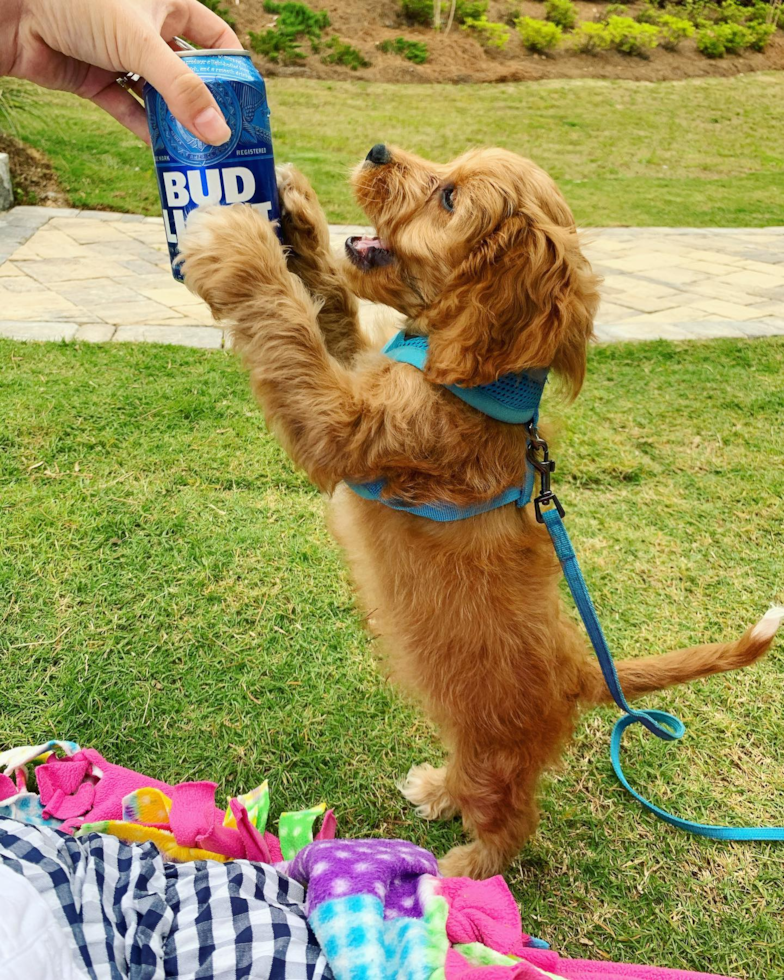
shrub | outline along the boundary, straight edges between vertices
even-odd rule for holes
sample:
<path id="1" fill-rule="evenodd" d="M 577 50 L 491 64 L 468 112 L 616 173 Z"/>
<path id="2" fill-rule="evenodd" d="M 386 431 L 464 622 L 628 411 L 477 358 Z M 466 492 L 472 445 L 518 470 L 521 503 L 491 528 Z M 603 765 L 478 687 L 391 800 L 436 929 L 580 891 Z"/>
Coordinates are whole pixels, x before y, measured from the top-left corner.
<path id="1" fill-rule="evenodd" d="M 520 19 L 522 15 L 521 5 L 519 0 L 512 0 L 508 7 L 506 15 L 504 19 L 505 23 L 513 27 L 518 19 Z"/>
<path id="2" fill-rule="evenodd" d="M 747 24 L 752 23 L 771 23 L 775 29 L 777 27 L 784 29 L 784 7 L 773 7 L 772 4 L 763 0 L 757 0 L 751 8 L 747 11 Z"/>
<path id="3" fill-rule="evenodd" d="M 746 23 L 759 22 L 766 22 L 771 8 L 768 3 L 762 2 L 757 2 L 751 7 L 746 10 Z"/>
<path id="4" fill-rule="evenodd" d="M 264 10 L 277 15 L 276 24 L 263 32 L 249 32 L 250 43 L 253 50 L 274 62 L 281 60 L 285 62 L 300 60 L 305 57 L 300 45 L 300 39 L 309 38 L 313 53 L 319 50 L 322 31 L 331 24 L 327 11 L 314 11 L 305 4 L 290 0 L 280 3 L 273 0 L 264 0 Z"/>
<path id="5" fill-rule="evenodd" d="M 401 0 L 401 9 L 404 16 L 409 22 L 431 26 L 433 15 L 433 5 L 432 0 Z"/>
<path id="6" fill-rule="evenodd" d="M 606 23 L 613 16 L 628 16 L 628 9 L 624 4 L 616 3 L 609 3 L 606 7 L 602 15 L 598 18 L 600 22 Z"/>
<path id="7" fill-rule="evenodd" d="M 700 29 L 709 28 L 721 15 L 721 6 L 713 0 L 682 0 L 677 5 L 677 13 L 675 8 L 670 9 L 669 3 L 667 12 L 686 18 Z"/>
<path id="8" fill-rule="evenodd" d="M 748 46 L 754 50 L 760 52 L 764 51 L 776 30 L 775 24 L 771 24 L 755 22 L 747 25 L 746 28 L 749 34 L 749 41 Z"/>
<path id="9" fill-rule="evenodd" d="M 647 2 L 645 6 L 638 11 L 635 18 L 639 23 L 658 25 L 663 12 L 650 2 Z"/>
<path id="10" fill-rule="evenodd" d="M 321 58 L 322 62 L 326 64 L 339 64 L 347 67 L 354 71 L 360 68 L 370 67 L 370 62 L 366 60 L 360 51 L 351 45 L 339 39 L 338 35 L 333 35 L 325 46 L 330 51 Z"/>
<path id="11" fill-rule="evenodd" d="M 428 55 L 428 49 L 425 42 L 413 41 L 407 40 L 401 36 L 391 40 L 385 40 L 378 45 L 379 50 L 385 53 L 395 53 L 417 64 L 423 64 L 427 61 Z"/>
<path id="12" fill-rule="evenodd" d="M 486 19 L 489 4 L 489 0 L 457 0 L 455 7 L 454 21 L 462 26 L 468 20 L 477 20 Z M 451 4 L 450 2 L 442 2 L 442 12 L 448 14 Z"/>
<path id="13" fill-rule="evenodd" d="M 682 0 L 678 5 L 679 10 L 683 10 L 683 15 L 689 19 L 695 24 L 699 21 L 703 21 L 715 19 L 719 11 L 719 4 L 711 0 Z M 669 0 L 665 0 L 659 4 L 662 8 L 669 5 Z"/>
<path id="14" fill-rule="evenodd" d="M 546 19 L 555 24 L 564 30 L 570 30 L 575 26 L 577 19 L 577 11 L 574 3 L 569 0 L 545 0 L 544 6 Z"/>
<path id="15" fill-rule="evenodd" d="M 698 32 L 696 43 L 697 49 L 705 56 L 712 59 L 723 58 L 726 52 L 725 46 L 721 38 L 714 29 L 703 29 Z"/>
<path id="16" fill-rule="evenodd" d="M 528 49 L 535 52 L 546 52 L 552 50 L 559 44 L 562 34 L 561 28 L 552 23 L 525 16 L 518 19 L 515 24 L 516 28 L 522 39 L 524 46 Z"/>
<path id="17" fill-rule="evenodd" d="M 280 32 L 273 27 L 263 32 L 249 32 L 250 45 L 253 51 L 264 56 L 269 60 L 276 63 L 282 60 L 285 64 L 297 60 L 305 59 L 305 55 L 296 39 Z"/>
<path id="18" fill-rule="evenodd" d="M 574 47 L 579 52 L 592 55 L 609 48 L 611 44 L 611 40 L 605 24 L 587 21 L 581 23 L 575 30 L 572 35 Z"/>
<path id="19" fill-rule="evenodd" d="M 236 22 L 227 9 L 221 5 L 220 0 L 200 0 L 200 2 L 210 10 L 222 18 L 230 27 L 235 28 L 236 26 Z"/>
<path id="20" fill-rule="evenodd" d="M 652 25 L 638 23 L 629 17 L 622 17 L 614 16 L 609 18 L 606 26 L 610 39 L 611 46 L 623 54 L 641 57 L 648 57 L 648 52 L 657 46 L 659 34 L 658 29 Z"/>
<path id="21" fill-rule="evenodd" d="M 668 14 L 661 14 L 658 24 L 659 34 L 659 43 L 667 50 L 672 51 L 676 50 L 682 41 L 693 36 L 696 30 L 690 21 Z"/>
<path id="22" fill-rule="evenodd" d="M 483 45 L 500 49 L 505 48 L 510 36 L 509 28 L 505 24 L 494 22 L 489 22 L 486 17 L 478 19 L 468 18 L 462 26 L 462 30 L 470 30 L 477 33 L 480 41 Z"/>
<path id="23" fill-rule="evenodd" d="M 742 24 L 746 20 L 747 14 L 747 10 L 742 6 L 732 0 L 728 0 L 724 4 L 717 6 L 713 14 L 713 18 L 716 23 Z"/>
<path id="24" fill-rule="evenodd" d="M 279 29 L 288 31 L 298 35 L 305 35 L 315 40 L 319 40 L 324 29 L 330 26 L 330 18 L 326 11 L 315 11 L 306 4 L 292 0 L 281 2 L 274 0 L 264 0 L 264 11 L 278 15 L 278 19 L 275 26 Z"/>
<path id="25" fill-rule="evenodd" d="M 730 54 L 735 54 L 740 52 L 744 48 L 749 46 L 752 40 L 750 32 L 748 28 L 740 24 L 732 23 L 727 23 L 716 26 L 715 30 L 724 45 L 726 52 Z"/>
<path id="26" fill-rule="evenodd" d="M 402 13 L 409 22 L 429 26 L 433 24 L 433 0 L 400 0 Z M 490 0 L 457 0 L 455 5 L 454 20 L 457 24 L 462 24 L 469 19 L 478 20 L 486 16 Z M 448 15 L 451 8 L 451 0 L 442 0 L 441 5 L 442 20 Z"/>

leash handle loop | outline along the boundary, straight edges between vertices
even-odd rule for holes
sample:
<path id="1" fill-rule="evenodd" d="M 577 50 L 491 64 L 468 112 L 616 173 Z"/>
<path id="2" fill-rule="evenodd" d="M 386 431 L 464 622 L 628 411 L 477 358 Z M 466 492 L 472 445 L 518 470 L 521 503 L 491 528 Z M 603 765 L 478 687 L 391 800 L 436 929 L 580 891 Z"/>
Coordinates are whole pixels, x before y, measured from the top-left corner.
<path id="1" fill-rule="evenodd" d="M 685 735 L 685 726 L 677 716 L 658 710 L 635 710 L 630 707 L 623 692 L 615 665 L 568 533 L 562 519 L 564 511 L 549 486 L 549 474 L 554 466 L 548 469 L 547 484 L 535 501 L 537 521 L 546 525 L 569 588 L 597 657 L 601 672 L 611 696 L 624 715 L 616 721 L 611 735 L 610 754 L 612 766 L 621 785 L 639 802 L 654 815 L 676 828 L 699 836 L 721 840 L 742 841 L 784 841 L 784 827 L 733 827 L 703 824 L 678 817 L 655 805 L 632 787 L 625 775 L 621 761 L 621 744 L 624 731 L 633 724 L 640 723 L 650 732 L 664 741 L 677 741 Z M 537 437 L 529 448 L 529 459 L 542 449 L 542 440 Z M 545 460 L 550 460 L 544 443 Z"/>

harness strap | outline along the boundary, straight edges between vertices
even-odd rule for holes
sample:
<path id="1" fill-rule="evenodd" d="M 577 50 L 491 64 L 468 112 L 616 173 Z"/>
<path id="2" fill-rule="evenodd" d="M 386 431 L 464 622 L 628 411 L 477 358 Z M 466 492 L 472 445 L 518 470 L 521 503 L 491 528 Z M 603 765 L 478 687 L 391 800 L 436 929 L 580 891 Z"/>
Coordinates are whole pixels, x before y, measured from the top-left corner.
<path id="1" fill-rule="evenodd" d="M 441 523 L 467 519 L 514 502 L 519 509 L 530 503 L 533 492 L 535 475 L 533 467 L 526 463 L 526 474 L 523 483 L 512 487 L 490 500 L 463 507 L 443 501 L 414 505 L 383 495 L 387 481 L 381 480 L 360 484 L 346 481 L 349 488 L 365 499 L 378 501 L 393 509 Z"/>
<path id="2" fill-rule="evenodd" d="M 488 384 L 471 387 L 447 384 L 446 389 L 473 408 L 497 420 L 510 424 L 535 426 L 540 402 L 547 378 L 548 369 L 531 369 L 519 374 L 506 374 Z M 470 518 L 513 503 L 520 509 L 531 501 L 534 485 L 534 467 L 527 457 L 521 483 L 508 488 L 491 499 L 464 506 L 460 506 L 444 501 L 434 501 L 416 505 L 385 495 L 386 481 L 382 479 L 361 483 L 346 481 L 346 486 L 365 499 L 379 502 L 392 509 L 437 522 L 450 522 Z M 425 371 L 430 343 L 427 337 L 408 334 L 402 331 L 389 340 L 381 352 L 389 358 Z"/>
<path id="3" fill-rule="evenodd" d="M 637 722 L 665 742 L 679 740 L 686 732 L 684 724 L 674 715 L 659 710 L 635 710 L 630 708 L 622 690 L 615 665 L 568 534 L 562 519 L 562 510 L 551 493 L 548 501 L 557 505 L 541 511 L 541 502 L 537 498 L 537 512 L 549 533 L 563 570 L 564 576 L 596 654 L 602 674 L 613 699 L 625 715 L 615 722 L 612 734 L 610 750 L 612 766 L 619 781 L 628 792 L 653 814 L 675 827 L 699 836 L 723 840 L 752 841 L 767 841 L 784 840 L 784 827 L 734 827 L 702 824 L 679 817 L 655 805 L 632 787 L 624 773 L 621 761 L 621 746 L 623 731 Z"/>
<path id="4" fill-rule="evenodd" d="M 525 424 L 538 417 L 538 409 L 547 379 L 548 369 L 528 369 L 518 374 L 503 375 L 491 383 L 470 387 L 453 384 L 443 386 L 451 393 L 484 414 L 497 420 L 512 424 Z M 429 339 L 424 336 L 407 334 L 401 331 L 389 340 L 382 350 L 387 357 L 398 362 L 408 364 L 424 372 L 429 352 Z"/>

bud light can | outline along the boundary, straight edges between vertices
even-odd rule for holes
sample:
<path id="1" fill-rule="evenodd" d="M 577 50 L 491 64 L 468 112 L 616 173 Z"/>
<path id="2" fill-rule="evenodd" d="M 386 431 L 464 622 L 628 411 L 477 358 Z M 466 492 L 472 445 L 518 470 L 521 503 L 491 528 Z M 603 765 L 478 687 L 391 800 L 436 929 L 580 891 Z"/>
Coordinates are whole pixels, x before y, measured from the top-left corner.
<path id="1" fill-rule="evenodd" d="M 231 132 L 231 138 L 220 147 L 205 144 L 181 125 L 173 116 L 157 91 L 146 83 L 144 95 L 166 235 L 174 278 L 183 281 L 177 262 L 180 242 L 189 212 L 202 205 L 247 203 L 273 222 L 280 218 L 265 83 L 247 53 L 241 50 L 188 50 L 177 53 L 208 86 L 223 113 Z"/>

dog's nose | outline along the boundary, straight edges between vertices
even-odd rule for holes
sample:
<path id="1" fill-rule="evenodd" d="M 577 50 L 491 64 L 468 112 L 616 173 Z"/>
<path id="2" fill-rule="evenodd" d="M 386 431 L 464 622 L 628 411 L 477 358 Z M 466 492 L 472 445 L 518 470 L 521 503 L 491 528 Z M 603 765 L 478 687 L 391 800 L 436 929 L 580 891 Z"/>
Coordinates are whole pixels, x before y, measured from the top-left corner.
<path id="1" fill-rule="evenodd" d="M 389 163 L 391 159 L 391 156 L 387 148 L 384 144 L 376 144 L 371 149 L 365 159 L 375 165 L 381 165 Z"/>

